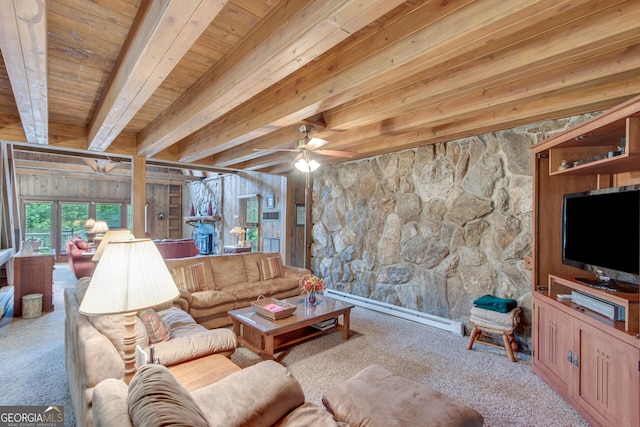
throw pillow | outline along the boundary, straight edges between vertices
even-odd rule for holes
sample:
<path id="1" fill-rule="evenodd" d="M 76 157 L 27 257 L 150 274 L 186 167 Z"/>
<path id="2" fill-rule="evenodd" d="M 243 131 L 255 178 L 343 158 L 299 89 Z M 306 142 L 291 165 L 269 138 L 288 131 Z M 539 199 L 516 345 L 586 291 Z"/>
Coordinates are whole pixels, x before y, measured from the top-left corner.
<path id="1" fill-rule="evenodd" d="M 186 289 L 189 293 L 204 291 L 207 289 L 204 275 L 204 262 L 182 267 L 174 268 L 173 272 L 178 288 Z"/>
<path id="2" fill-rule="evenodd" d="M 139 316 L 147 330 L 150 343 L 155 343 L 167 341 L 171 338 L 171 329 L 158 315 L 153 309 L 147 309 L 140 314 Z"/>
<path id="3" fill-rule="evenodd" d="M 283 277 L 282 267 L 282 263 L 280 257 L 272 257 L 268 258 L 264 258 L 258 261 L 258 267 L 261 281 L 266 280 Z"/>
<path id="4" fill-rule="evenodd" d="M 175 378 L 167 368 L 162 365 L 149 364 L 141 367 L 131 381 L 129 387 L 127 401 L 129 414 L 133 425 L 138 426 L 179 426 L 208 427 L 209 425 L 204 414 L 191 395 Z"/>
<path id="5" fill-rule="evenodd" d="M 78 248 L 82 250 L 87 250 L 89 247 L 89 243 L 83 240 L 77 240 L 75 243 Z"/>

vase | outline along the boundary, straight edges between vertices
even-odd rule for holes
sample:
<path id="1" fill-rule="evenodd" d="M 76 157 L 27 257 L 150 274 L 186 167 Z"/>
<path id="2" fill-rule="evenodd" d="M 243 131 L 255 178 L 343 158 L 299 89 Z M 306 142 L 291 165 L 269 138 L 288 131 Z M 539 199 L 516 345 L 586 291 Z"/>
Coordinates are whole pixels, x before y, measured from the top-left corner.
<path id="1" fill-rule="evenodd" d="M 306 299 L 307 305 L 311 306 L 315 306 L 317 303 L 317 298 L 316 291 L 310 291 L 307 293 L 307 297 Z"/>

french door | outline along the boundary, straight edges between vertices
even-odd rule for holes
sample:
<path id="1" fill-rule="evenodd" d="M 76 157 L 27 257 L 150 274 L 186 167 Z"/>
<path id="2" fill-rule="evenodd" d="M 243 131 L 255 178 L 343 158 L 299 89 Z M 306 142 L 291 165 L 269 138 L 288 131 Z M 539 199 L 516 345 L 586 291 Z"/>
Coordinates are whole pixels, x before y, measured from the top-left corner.
<path id="1" fill-rule="evenodd" d="M 27 201 L 23 204 L 25 223 L 23 240 L 34 238 L 41 241 L 40 247 L 42 252 L 52 252 L 57 255 L 66 255 L 66 242 L 75 235 L 87 240 L 87 230 L 83 226 L 88 218 L 92 218 L 105 221 L 110 229 L 117 229 L 125 227 L 128 222 L 128 207 L 121 203 L 101 203 L 54 201 Z"/>

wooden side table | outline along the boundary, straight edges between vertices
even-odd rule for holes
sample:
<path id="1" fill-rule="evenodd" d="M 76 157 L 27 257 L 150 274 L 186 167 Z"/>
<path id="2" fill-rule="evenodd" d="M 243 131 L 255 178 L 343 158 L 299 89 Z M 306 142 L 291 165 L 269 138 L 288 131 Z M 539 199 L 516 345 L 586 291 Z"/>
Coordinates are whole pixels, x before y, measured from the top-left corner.
<path id="1" fill-rule="evenodd" d="M 43 254 L 35 253 L 31 255 L 24 255 L 19 251 L 11 260 L 13 267 L 14 305 L 14 316 L 18 317 L 22 315 L 22 297 L 29 294 L 38 293 L 43 295 L 42 306 L 42 312 L 48 312 L 54 310 L 52 295 L 52 278 L 54 263 L 54 254 Z"/>
<path id="2" fill-rule="evenodd" d="M 219 354 L 213 354 L 168 367 L 168 369 L 185 388 L 189 391 L 193 391 L 218 381 L 230 374 L 241 370 L 241 368 L 235 364 L 228 358 Z"/>

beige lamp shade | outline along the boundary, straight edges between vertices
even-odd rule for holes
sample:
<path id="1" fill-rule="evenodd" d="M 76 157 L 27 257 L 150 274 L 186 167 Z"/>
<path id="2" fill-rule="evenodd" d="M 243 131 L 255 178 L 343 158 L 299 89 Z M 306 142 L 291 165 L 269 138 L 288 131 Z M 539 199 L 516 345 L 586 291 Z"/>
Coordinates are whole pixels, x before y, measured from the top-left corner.
<path id="1" fill-rule="evenodd" d="M 107 223 L 104 221 L 96 221 L 93 228 L 92 228 L 91 232 L 98 234 L 105 233 L 109 230 Z"/>
<path id="2" fill-rule="evenodd" d="M 135 312 L 172 301 L 179 296 L 179 291 L 154 242 L 149 239 L 113 241 L 106 244 L 101 259 L 97 265 L 79 309 L 83 315 L 102 315 L 123 314 L 123 350 L 124 380 L 128 385 L 135 372 L 135 347 L 136 343 L 135 324 Z"/>
<path id="3" fill-rule="evenodd" d="M 135 240 L 112 241 L 107 244 L 92 277 L 79 310 L 84 315 L 97 315 L 127 313 L 134 312 L 171 301 L 179 296 L 178 288 L 155 244 L 151 239 L 133 239 Z"/>
<path id="4" fill-rule="evenodd" d="M 99 261 L 108 243 L 112 241 L 117 241 L 130 240 L 135 239 L 131 231 L 127 229 L 119 229 L 117 230 L 111 230 L 107 231 L 105 235 L 100 242 L 92 259 L 95 262 Z"/>

